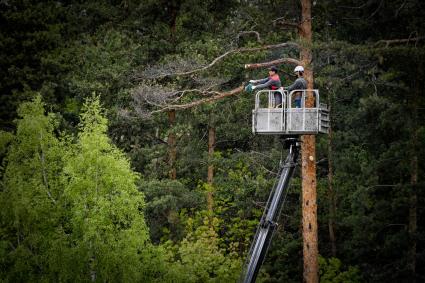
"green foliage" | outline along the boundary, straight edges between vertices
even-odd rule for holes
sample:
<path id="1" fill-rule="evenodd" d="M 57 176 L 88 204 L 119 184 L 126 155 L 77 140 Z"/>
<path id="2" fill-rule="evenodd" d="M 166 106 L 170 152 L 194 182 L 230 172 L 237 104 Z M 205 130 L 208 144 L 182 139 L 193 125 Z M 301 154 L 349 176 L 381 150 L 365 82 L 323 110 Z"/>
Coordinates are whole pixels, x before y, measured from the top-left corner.
<path id="1" fill-rule="evenodd" d="M 236 252 L 231 250 L 227 252 L 219 246 L 219 238 L 214 228 L 214 224 L 210 227 L 208 219 L 204 219 L 204 224 L 198 227 L 194 232 L 190 232 L 177 246 L 169 246 L 168 249 L 172 249 L 174 252 L 169 254 L 172 268 L 170 275 L 174 282 L 235 282 L 239 277 L 241 270 L 241 261 Z M 218 220 L 214 218 L 213 222 Z"/>
<path id="2" fill-rule="evenodd" d="M 140 45 L 135 43 L 127 36 L 121 32 L 114 30 L 110 30 L 100 33 L 95 36 L 85 35 L 73 44 L 65 53 L 67 57 L 63 58 L 67 62 L 77 59 L 79 60 L 73 63 L 72 69 L 68 73 L 65 79 L 67 81 L 70 93 L 78 97 L 89 97 L 93 91 L 102 96 L 103 100 L 109 104 L 122 98 L 122 90 L 128 83 L 128 78 L 134 64 L 134 60 L 138 60 Z"/>
<path id="3" fill-rule="evenodd" d="M 342 265 L 341 261 L 337 258 L 331 258 L 327 259 L 320 256 L 319 258 L 320 274 L 320 283 L 352 283 L 363 282 L 359 272 L 358 268 L 350 266 L 346 271 L 341 270 Z"/>
<path id="4" fill-rule="evenodd" d="M 2 233 L 2 278 L 7 281 L 26 281 L 37 278 L 41 279 L 44 275 L 38 275 L 40 267 L 48 265 L 48 252 L 55 240 L 56 229 L 64 212 L 60 208 L 61 197 L 63 190 L 58 176 L 62 171 L 64 151 L 63 144 L 55 137 L 54 130 L 57 124 L 53 115 L 46 116 L 39 96 L 30 103 L 22 104 L 18 112 L 21 118 L 18 123 L 17 131 L 5 158 L 5 172 L 3 178 L 3 185 L 0 193 Z"/>
<path id="5" fill-rule="evenodd" d="M 3 172 L 3 160 L 8 150 L 10 144 L 13 140 L 14 139 L 14 135 L 9 132 L 1 131 L 0 132 L 0 177 Z"/>
<path id="6" fill-rule="evenodd" d="M 179 181 L 167 180 L 155 180 L 149 181 L 141 180 L 139 183 L 139 189 L 143 192 L 146 197 L 146 220 L 149 225 L 151 238 L 153 242 L 164 242 L 168 240 L 179 241 L 185 236 L 185 229 L 187 218 L 194 215 L 194 211 L 201 208 L 205 205 L 205 198 L 199 192 L 191 191 Z"/>
<path id="7" fill-rule="evenodd" d="M 149 266 L 155 262 L 155 252 L 149 241 L 148 232 L 142 211 L 144 205 L 143 194 L 137 190 L 136 183 L 138 175 L 131 170 L 128 160 L 116 147 L 112 145 L 106 134 L 107 120 L 102 115 L 98 98 L 87 101 L 84 105 L 81 116 L 80 131 L 76 148 L 67 155 L 64 170 L 64 196 L 69 207 L 69 223 L 72 234 L 69 240 L 71 254 L 79 255 L 79 263 L 75 267 L 75 272 L 79 271 L 82 281 L 86 274 L 100 281 L 130 281 L 148 279 L 150 274 Z"/>
<path id="8" fill-rule="evenodd" d="M 147 227 L 144 220 L 143 209 L 144 205 L 143 194 L 137 190 L 136 183 L 138 175 L 132 171 L 128 159 L 110 141 L 106 134 L 107 120 L 102 114 L 98 99 L 92 99 L 84 104 L 77 144 L 70 144 L 70 139 L 65 137 L 60 140 L 55 137 L 54 130 L 57 125 L 53 115 L 45 116 L 42 101 L 38 96 L 32 103 L 25 103 L 20 107 L 19 114 L 22 118 L 18 122 L 17 132 L 6 159 L 7 163 L 4 178 L 4 187 L 1 191 L 0 199 L 3 209 L 1 215 L 2 230 L 1 249 L 2 279 L 8 281 L 30 281 L 35 280 L 60 281 L 125 281 L 150 280 L 161 272 L 161 252 L 150 244 Z"/>

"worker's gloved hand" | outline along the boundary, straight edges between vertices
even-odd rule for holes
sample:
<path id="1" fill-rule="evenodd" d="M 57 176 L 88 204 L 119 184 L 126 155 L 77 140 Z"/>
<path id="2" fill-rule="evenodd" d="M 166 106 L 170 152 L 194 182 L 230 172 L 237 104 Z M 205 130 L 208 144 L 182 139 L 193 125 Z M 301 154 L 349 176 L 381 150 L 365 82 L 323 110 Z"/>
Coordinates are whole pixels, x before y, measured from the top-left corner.
<path id="1" fill-rule="evenodd" d="M 249 80 L 249 83 L 255 83 L 255 80 Z"/>
<path id="2" fill-rule="evenodd" d="M 257 87 L 253 85 L 251 88 L 253 90 L 257 89 L 255 88 Z"/>

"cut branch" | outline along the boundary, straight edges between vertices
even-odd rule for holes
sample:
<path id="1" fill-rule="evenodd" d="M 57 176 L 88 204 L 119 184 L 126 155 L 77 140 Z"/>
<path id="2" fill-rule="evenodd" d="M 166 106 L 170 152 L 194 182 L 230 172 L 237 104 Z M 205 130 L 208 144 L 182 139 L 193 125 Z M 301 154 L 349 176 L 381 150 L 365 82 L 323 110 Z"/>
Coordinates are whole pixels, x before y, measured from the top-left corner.
<path id="1" fill-rule="evenodd" d="M 175 76 L 184 76 L 207 70 L 226 57 L 232 54 L 238 53 L 251 52 L 255 52 L 259 51 L 276 49 L 286 47 L 293 47 L 298 49 L 299 47 L 300 46 L 296 43 L 292 42 L 286 42 L 288 43 L 283 43 L 272 45 L 268 45 L 259 47 L 249 48 L 239 48 L 230 50 L 217 57 L 212 61 L 208 64 L 202 67 L 194 69 L 189 71 L 170 73 L 161 74 L 156 77 L 158 79 L 166 77 Z M 136 78 L 139 80 L 143 79 L 142 77 L 138 77 L 140 78 Z"/>
<path id="2" fill-rule="evenodd" d="M 181 110 L 191 108 L 202 104 L 211 102 L 215 101 L 231 96 L 238 94 L 244 90 L 244 86 L 243 85 L 227 92 L 209 91 L 203 91 L 198 89 L 194 89 L 174 92 L 172 96 L 179 95 L 171 102 L 174 103 L 182 98 L 184 94 L 191 92 L 195 92 L 199 93 L 203 95 L 212 95 L 212 96 L 184 104 L 178 104 L 158 105 L 144 99 L 149 104 L 160 107 L 160 109 L 150 112 L 151 114 L 173 110 Z M 298 60 L 293 58 L 282 58 L 275 60 L 261 63 L 249 64 L 245 64 L 245 69 L 253 69 L 265 67 L 287 63 L 295 65 L 299 65 L 302 63 Z"/>
<path id="3" fill-rule="evenodd" d="M 261 63 L 259 63 L 245 64 L 245 69 L 254 69 L 258 68 L 269 67 L 274 65 L 278 65 L 282 64 L 287 63 L 295 65 L 302 65 L 300 61 L 296 59 L 292 58 L 281 58 L 279 59 Z"/>

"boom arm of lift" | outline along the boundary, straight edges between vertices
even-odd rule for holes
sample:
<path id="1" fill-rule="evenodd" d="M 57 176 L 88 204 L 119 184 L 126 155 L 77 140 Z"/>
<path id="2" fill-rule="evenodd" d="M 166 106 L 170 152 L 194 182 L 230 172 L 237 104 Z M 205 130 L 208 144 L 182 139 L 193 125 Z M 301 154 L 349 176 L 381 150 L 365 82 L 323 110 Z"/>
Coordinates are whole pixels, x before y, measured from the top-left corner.
<path id="1" fill-rule="evenodd" d="M 264 260 L 268 249 L 271 243 L 272 237 L 276 227 L 280 212 L 282 208 L 285 196 L 284 192 L 288 189 L 290 180 L 294 172 L 300 148 L 300 143 L 298 138 L 289 138 L 284 141 L 286 148 L 289 148 L 289 153 L 284 163 L 280 168 L 279 180 L 272 190 L 269 196 L 266 207 L 257 230 L 255 238 L 251 245 L 250 251 L 240 279 L 241 282 L 247 283 L 251 283 L 255 282 L 257 275 Z"/>

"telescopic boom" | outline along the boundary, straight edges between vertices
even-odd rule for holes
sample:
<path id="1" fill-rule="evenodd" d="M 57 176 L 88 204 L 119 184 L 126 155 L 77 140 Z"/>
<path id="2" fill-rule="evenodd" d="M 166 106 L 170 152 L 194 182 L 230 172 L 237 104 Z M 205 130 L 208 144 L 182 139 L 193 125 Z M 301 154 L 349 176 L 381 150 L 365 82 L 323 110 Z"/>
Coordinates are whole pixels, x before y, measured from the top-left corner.
<path id="1" fill-rule="evenodd" d="M 271 243 L 272 237 L 276 227 L 280 212 L 282 208 L 285 196 L 284 192 L 288 189 L 290 181 L 295 169 L 300 147 L 300 141 L 296 138 L 289 138 L 284 141 L 286 147 L 289 148 L 289 153 L 283 165 L 281 165 L 278 183 L 274 187 L 271 192 L 264 212 L 257 230 L 256 235 L 252 244 L 250 250 L 240 281 L 246 283 L 251 283 L 255 282 L 257 276 L 260 268 L 265 258 L 268 249 Z"/>

